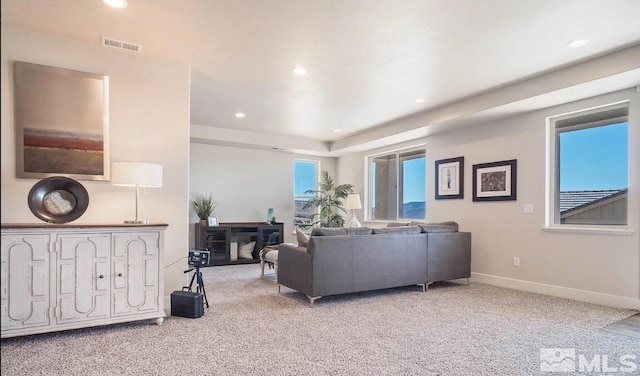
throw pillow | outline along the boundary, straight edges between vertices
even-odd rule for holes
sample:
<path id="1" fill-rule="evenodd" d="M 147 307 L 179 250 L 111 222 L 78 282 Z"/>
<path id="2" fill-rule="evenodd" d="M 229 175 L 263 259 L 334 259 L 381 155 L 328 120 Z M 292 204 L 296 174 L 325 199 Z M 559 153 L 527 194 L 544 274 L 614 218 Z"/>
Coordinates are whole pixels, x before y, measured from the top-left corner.
<path id="1" fill-rule="evenodd" d="M 298 245 L 298 246 L 303 247 L 307 247 L 308 245 L 309 239 L 308 235 L 303 232 L 299 229 L 296 229 L 296 234 Z"/>
<path id="2" fill-rule="evenodd" d="M 253 242 L 244 243 L 240 243 L 238 249 L 238 258 L 249 259 L 253 259 L 253 251 L 255 247 L 256 241 L 251 241 Z"/>

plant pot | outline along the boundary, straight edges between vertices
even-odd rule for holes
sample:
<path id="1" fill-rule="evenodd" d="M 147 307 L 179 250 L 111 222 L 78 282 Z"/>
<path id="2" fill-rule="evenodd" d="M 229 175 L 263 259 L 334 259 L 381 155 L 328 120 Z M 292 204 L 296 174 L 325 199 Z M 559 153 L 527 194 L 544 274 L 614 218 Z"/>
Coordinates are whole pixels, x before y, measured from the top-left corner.
<path id="1" fill-rule="evenodd" d="M 201 219 L 199 222 L 200 226 L 205 227 L 209 226 L 208 225 L 208 220 L 206 219 Z"/>

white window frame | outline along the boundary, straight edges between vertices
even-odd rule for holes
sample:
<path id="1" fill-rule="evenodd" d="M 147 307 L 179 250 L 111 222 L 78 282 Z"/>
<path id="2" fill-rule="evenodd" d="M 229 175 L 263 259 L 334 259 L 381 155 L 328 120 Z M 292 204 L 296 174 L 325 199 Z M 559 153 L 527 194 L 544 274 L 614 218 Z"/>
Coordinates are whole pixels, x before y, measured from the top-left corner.
<path id="1" fill-rule="evenodd" d="M 406 153 L 419 150 L 423 152 L 426 159 L 426 143 L 420 143 L 420 144 L 373 154 L 365 156 L 364 161 L 365 180 L 364 205 L 364 212 L 365 220 L 371 222 L 377 222 L 384 223 L 397 221 L 401 222 L 404 221 L 419 220 L 417 219 L 408 218 L 386 219 L 371 219 L 371 198 L 372 186 L 371 188 L 372 160 L 375 158 L 392 154 L 396 154 L 398 163 L 400 160 L 400 154 Z M 396 192 L 396 203 L 399 205 L 398 201 L 400 200 L 400 191 L 399 188 Z M 428 162 L 425 166 L 425 180 L 428 178 Z M 400 184 L 399 180 L 402 174 L 398 173 L 397 176 L 397 184 Z M 427 203 L 427 192 L 425 192 L 425 207 Z M 427 181 L 425 181 L 425 189 L 427 191 Z M 425 209 L 425 221 L 427 216 L 426 207 Z"/>
<path id="2" fill-rule="evenodd" d="M 632 233 L 629 223 L 630 218 L 627 217 L 627 225 L 598 225 L 560 224 L 556 219 L 559 209 L 559 158 L 557 154 L 559 139 L 556 129 L 556 122 L 571 118 L 618 108 L 629 107 L 629 101 L 626 100 L 590 108 L 552 116 L 546 118 L 546 141 L 545 178 L 546 182 L 545 193 L 545 224 L 542 230 L 551 232 L 594 233 L 618 235 L 628 235 Z M 631 161 L 629 154 L 627 159 Z M 627 121 L 631 124 L 627 117 Z"/>

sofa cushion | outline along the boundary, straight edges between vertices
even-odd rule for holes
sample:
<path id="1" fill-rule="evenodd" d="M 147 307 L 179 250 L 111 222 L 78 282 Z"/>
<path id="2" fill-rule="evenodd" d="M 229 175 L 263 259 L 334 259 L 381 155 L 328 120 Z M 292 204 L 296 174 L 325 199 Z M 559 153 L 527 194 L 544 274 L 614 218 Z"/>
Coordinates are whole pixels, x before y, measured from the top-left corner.
<path id="1" fill-rule="evenodd" d="M 311 236 L 331 236 L 342 235 L 346 235 L 346 230 L 343 228 L 314 228 L 311 233 Z"/>
<path id="2" fill-rule="evenodd" d="M 423 232 L 459 232 L 459 226 L 457 222 L 451 221 L 444 221 L 442 222 L 411 222 L 411 226 L 420 226 Z"/>
<path id="3" fill-rule="evenodd" d="M 386 227 L 398 227 L 409 226 L 409 223 L 397 222 L 388 222 Z"/>
<path id="4" fill-rule="evenodd" d="M 350 228 L 345 228 L 346 232 L 346 235 L 368 235 L 372 234 L 372 229 L 367 227 L 348 227 Z"/>
<path id="5" fill-rule="evenodd" d="M 309 239 L 308 235 L 299 229 L 296 229 L 296 234 L 298 246 L 303 247 L 307 247 Z"/>
<path id="6" fill-rule="evenodd" d="M 453 233 L 458 232 L 456 228 L 453 226 L 447 225 L 431 224 L 427 224 L 425 225 L 420 225 L 418 226 L 424 234 L 425 233 Z"/>
<path id="7" fill-rule="evenodd" d="M 373 234 L 413 234 L 420 233 L 421 231 L 420 227 L 416 226 L 399 226 L 395 227 L 373 228 Z"/>

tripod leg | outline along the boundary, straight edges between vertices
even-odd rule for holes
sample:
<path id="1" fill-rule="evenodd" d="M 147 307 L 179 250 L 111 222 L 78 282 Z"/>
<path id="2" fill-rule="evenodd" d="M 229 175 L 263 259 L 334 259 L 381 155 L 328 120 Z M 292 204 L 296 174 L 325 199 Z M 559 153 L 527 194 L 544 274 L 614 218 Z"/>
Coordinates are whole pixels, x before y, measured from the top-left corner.
<path id="1" fill-rule="evenodd" d="M 205 304 L 208 309 L 209 307 L 209 305 L 207 297 L 201 272 L 198 272 L 198 293 L 201 290 L 204 297 Z"/>
<path id="2" fill-rule="evenodd" d="M 188 287 L 188 291 L 190 292 L 192 291 L 192 287 L 195 279 L 196 279 L 196 274 L 195 272 L 190 281 L 190 283 Z"/>

